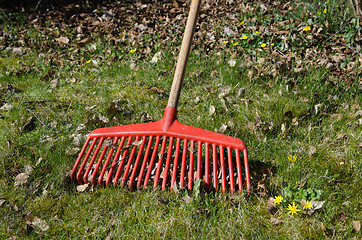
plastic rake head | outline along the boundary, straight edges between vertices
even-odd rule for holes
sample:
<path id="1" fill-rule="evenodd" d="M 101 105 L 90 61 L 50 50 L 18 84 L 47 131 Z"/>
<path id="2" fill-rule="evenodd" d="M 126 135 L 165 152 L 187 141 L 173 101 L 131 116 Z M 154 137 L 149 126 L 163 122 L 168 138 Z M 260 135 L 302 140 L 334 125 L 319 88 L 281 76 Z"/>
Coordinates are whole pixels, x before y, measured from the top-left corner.
<path id="1" fill-rule="evenodd" d="M 154 189 L 161 185 L 162 191 L 169 187 L 171 191 L 176 187 L 181 188 L 187 187 L 191 190 L 195 182 L 200 179 L 204 181 L 206 190 L 217 190 L 220 183 L 223 194 L 229 189 L 231 193 L 243 190 L 243 183 L 245 179 L 246 191 L 250 193 L 250 183 L 247 152 L 244 142 L 239 139 L 179 123 L 176 119 L 176 108 L 167 107 L 163 118 L 156 122 L 120 126 L 97 129 L 90 133 L 72 170 L 71 178 L 80 183 L 89 183 L 109 186 L 118 184 L 122 187 L 128 185 L 129 189 L 145 187 L 152 183 Z"/>

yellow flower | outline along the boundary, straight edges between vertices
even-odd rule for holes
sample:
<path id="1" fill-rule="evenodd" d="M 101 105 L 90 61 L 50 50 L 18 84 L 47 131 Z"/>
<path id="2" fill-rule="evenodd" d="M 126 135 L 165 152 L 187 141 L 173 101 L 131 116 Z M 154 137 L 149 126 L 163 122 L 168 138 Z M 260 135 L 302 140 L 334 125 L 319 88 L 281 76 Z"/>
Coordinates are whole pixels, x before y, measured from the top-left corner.
<path id="1" fill-rule="evenodd" d="M 276 196 L 274 200 L 275 205 L 276 204 L 280 204 L 282 202 L 283 198 L 282 196 Z"/>
<path id="2" fill-rule="evenodd" d="M 224 41 L 223 44 L 228 44 L 230 42 L 228 41 Z"/>
<path id="3" fill-rule="evenodd" d="M 326 14 L 327 13 L 327 9 L 325 8 L 324 7 L 323 13 Z"/>
<path id="4" fill-rule="evenodd" d="M 262 43 L 261 46 L 262 48 L 266 47 L 266 43 Z"/>
<path id="5" fill-rule="evenodd" d="M 288 210 L 287 214 L 291 214 L 293 216 L 295 213 L 297 216 L 297 212 L 300 211 L 302 211 L 297 208 L 299 206 L 294 204 L 296 203 L 294 201 L 292 205 L 289 204 L 287 210 Z"/>
<path id="6" fill-rule="evenodd" d="M 318 10 L 317 13 L 318 15 L 322 15 L 321 14 Z"/>
<path id="7" fill-rule="evenodd" d="M 243 21 L 239 23 L 239 27 L 240 26 L 244 24 L 244 21 Z"/>
<path id="8" fill-rule="evenodd" d="M 135 53 L 135 51 L 137 50 L 134 49 L 130 50 L 130 53 Z"/>
<path id="9" fill-rule="evenodd" d="M 311 27 L 309 26 L 307 26 L 303 28 L 303 31 L 311 31 Z"/>
<path id="10" fill-rule="evenodd" d="M 294 162 L 297 160 L 297 155 L 290 155 L 287 157 L 289 161 Z"/>
<path id="11" fill-rule="evenodd" d="M 247 37 L 246 35 L 242 37 L 243 40 L 247 40 L 248 39 L 248 35 Z"/>
<path id="12" fill-rule="evenodd" d="M 92 61 L 90 60 L 89 60 L 84 63 L 87 64 L 88 64 Z"/>
<path id="13" fill-rule="evenodd" d="M 312 208 L 311 207 L 311 203 L 308 201 L 307 200 L 304 206 L 303 205 L 303 210 L 306 209 Z"/>
<path id="14" fill-rule="evenodd" d="M 238 42 L 236 42 L 232 45 L 236 46 L 240 43 Z"/>
<path id="15" fill-rule="evenodd" d="M 259 32 L 257 31 L 254 32 L 257 34 L 259 34 Z"/>
<path id="16" fill-rule="evenodd" d="M 271 43 L 271 46 L 274 46 L 274 43 Z"/>
<path id="17" fill-rule="evenodd" d="M 326 3 L 327 4 L 329 4 L 329 0 L 327 0 Z"/>

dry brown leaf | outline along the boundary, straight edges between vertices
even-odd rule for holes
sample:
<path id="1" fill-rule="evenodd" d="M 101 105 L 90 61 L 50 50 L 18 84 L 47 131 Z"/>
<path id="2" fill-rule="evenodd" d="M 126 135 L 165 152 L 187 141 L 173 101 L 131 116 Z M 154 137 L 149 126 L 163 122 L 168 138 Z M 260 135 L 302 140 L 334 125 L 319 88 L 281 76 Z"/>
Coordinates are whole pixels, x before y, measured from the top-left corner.
<path id="1" fill-rule="evenodd" d="M 25 184 L 28 180 L 29 177 L 27 173 L 22 173 L 18 174 L 15 178 L 15 180 L 14 185 L 17 186 Z"/>
<path id="2" fill-rule="evenodd" d="M 359 231 L 360 233 L 361 225 L 360 221 L 353 221 L 353 226 L 354 230 L 358 233 Z"/>
<path id="3" fill-rule="evenodd" d="M 155 92 L 159 94 L 163 94 L 165 91 L 159 88 L 155 87 L 149 87 L 148 90 L 151 91 Z"/>
<path id="4" fill-rule="evenodd" d="M 186 195 L 187 196 L 182 197 L 182 198 L 187 204 L 191 203 L 192 199 L 192 198 Z"/>
<path id="5" fill-rule="evenodd" d="M 142 139 L 138 141 L 135 141 L 131 144 L 135 146 L 140 146 L 142 144 L 143 140 Z"/>
<path id="6" fill-rule="evenodd" d="M 311 205 L 311 207 L 313 210 L 317 210 L 322 208 L 325 202 L 326 201 L 310 201 Z"/>
<path id="7" fill-rule="evenodd" d="M 33 226 L 38 227 L 42 232 L 43 230 L 43 232 L 48 230 L 49 228 L 49 226 L 46 221 L 41 219 L 37 217 L 34 217 L 33 221 L 31 223 Z"/>
<path id="8" fill-rule="evenodd" d="M 275 219 L 277 218 L 272 217 L 271 219 L 271 223 L 274 225 L 278 225 L 284 222 L 282 221 L 284 220 Z"/>
<path id="9" fill-rule="evenodd" d="M 55 39 L 56 41 L 60 43 L 67 44 L 69 43 L 69 39 L 66 37 L 61 36 L 61 37 Z"/>
<path id="10" fill-rule="evenodd" d="M 273 197 L 269 197 L 267 204 L 268 206 L 267 208 L 270 213 L 270 214 L 274 215 L 277 212 L 278 208 L 277 210 L 276 205 Z"/>
<path id="11" fill-rule="evenodd" d="M 210 105 L 209 110 L 209 116 L 213 115 L 214 114 L 216 110 L 214 106 L 212 105 Z"/>
<path id="12" fill-rule="evenodd" d="M 79 185 L 77 187 L 77 191 L 79 192 L 83 192 L 89 188 L 90 184 L 89 183 L 85 183 L 87 184 Z"/>

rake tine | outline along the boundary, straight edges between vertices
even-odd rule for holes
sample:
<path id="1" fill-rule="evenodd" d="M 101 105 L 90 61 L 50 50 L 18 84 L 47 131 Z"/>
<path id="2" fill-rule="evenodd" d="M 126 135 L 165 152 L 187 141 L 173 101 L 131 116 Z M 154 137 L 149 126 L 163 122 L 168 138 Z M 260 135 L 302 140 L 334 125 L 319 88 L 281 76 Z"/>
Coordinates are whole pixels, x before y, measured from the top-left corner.
<path id="1" fill-rule="evenodd" d="M 220 144 L 219 148 L 220 152 L 220 162 L 221 166 L 220 166 L 222 174 L 222 192 L 225 193 L 226 191 L 226 175 L 225 171 L 224 154 L 223 148 Z"/>
<path id="2" fill-rule="evenodd" d="M 242 190 L 242 177 L 241 168 L 240 159 L 239 150 L 237 149 L 235 149 L 236 160 L 238 180 L 239 192 L 243 191 Z"/>
<path id="3" fill-rule="evenodd" d="M 217 149 L 215 144 L 212 144 L 213 156 L 213 185 L 214 191 L 217 191 L 218 182 L 217 179 Z"/>
<path id="4" fill-rule="evenodd" d="M 194 156 L 194 152 L 195 144 L 194 140 L 191 140 L 190 153 L 190 162 L 189 173 L 189 177 L 188 186 L 189 190 L 191 190 L 193 185 L 193 172 L 194 162 L 193 160 Z"/>
<path id="5" fill-rule="evenodd" d="M 146 138 L 144 135 L 142 138 L 142 142 L 136 159 L 135 162 L 132 173 L 130 177 L 129 185 L 129 189 L 132 190 L 132 187 L 135 176 L 140 159 L 141 158 L 144 147 L 145 146 Z"/>
<path id="6" fill-rule="evenodd" d="M 110 182 L 111 182 L 113 170 L 116 165 L 119 161 L 119 159 L 120 153 L 123 147 L 125 141 L 125 137 L 123 137 L 122 136 L 121 141 L 116 153 L 111 166 L 106 180 L 106 186 L 109 186 Z"/>
<path id="7" fill-rule="evenodd" d="M 81 158 L 82 158 L 89 143 L 90 139 L 91 138 L 87 138 L 86 142 L 83 147 L 76 161 L 72 170 L 71 177 L 73 181 L 75 180 L 76 170 L 80 162 Z"/>
<path id="8" fill-rule="evenodd" d="M 171 183 L 171 191 L 173 191 L 173 187 L 176 181 L 177 170 L 178 162 L 180 147 L 180 140 L 181 142 L 180 138 L 177 138 L 176 145 L 176 149 L 173 167 L 173 169 Z"/>
<path id="9" fill-rule="evenodd" d="M 127 178 L 131 164 L 132 164 L 132 160 L 135 154 L 137 147 L 135 144 L 132 148 L 130 156 L 123 175 L 120 186 L 123 187 L 127 179 Z M 137 136 L 135 140 L 135 142 L 140 140 L 138 139 L 141 137 Z"/>
<path id="10" fill-rule="evenodd" d="M 188 149 L 187 151 L 187 146 L 188 142 L 186 138 L 184 141 L 183 150 L 182 163 L 181 167 L 180 180 L 180 184 L 179 182 L 180 189 L 182 189 L 184 184 L 184 180 L 186 167 L 186 161 L 187 153 Z"/>
<path id="11" fill-rule="evenodd" d="M 229 168 L 230 185 L 230 187 L 231 194 L 233 194 L 235 191 L 234 179 L 233 172 L 232 155 L 231 148 L 229 147 L 227 147 L 228 162 Z"/>
<path id="12" fill-rule="evenodd" d="M 201 166 L 202 150 L 202 144 L 199 140 L 198 145 L 197 161 L 197 176 L 196 178 L 197 180 L 201 179 Z"/>
<path id="13" fill-rule="evenodd" d="M 104 137 L 101 137 L 101 138 L 96 149 L 96 150 L 93 155 L 91 161 L 90 161 L 86 171 L 83 176 L 83 181 L 84 183 L 88 183 L 88 175 L 91 170 L 93 166 L 93 164 L 103 143 L 104 139 Z"/>
<path id="14" fill-rule="evenodd" d="M 122 158 L 117 161 L 120 161 L 119 164 L 117 171 L 113 180 L 113 184 L 114 186 L 116 185 L 120 175 L 122 169 L 125 161 L 125 159 L 128 153 L 130 144 L 131 144 L 132 140 L 133 137 L 129 137 L 126 145 L 124 150 Z"/>
<path id="15" fill-rule="evenodd" d="M 162 161 L 164 157 L 165 147 L 166 149 L 167 137 L 165 136 L 164 135 L 163 140 L 161 147 L 161 151 L 159 155 L 159 159 L 157 165 L 156 174 L 154 180 L 154 184 L 153 189 L 155 189 L 157 187 L 159 178 L 161 172 L 162 166 Z"/>
<path id="16" fill-rule="evenodd" d="M 209 177 L 209 143 L 206 143 L 205 146 L 205 185 L 206 191 L 209 191 L 210 178 Z"/>
<path id="17" fill-rule="evenodd" d="M 101 171 L 100 175 L 98 179 L 98 183 L 101 187 L 102 186 L 103 178 L 104 175 L 110 160 L 112 156 L 114 151 L 114 147 L 113 147 L 111 147 L 106 160 Z M 115 139 L 113 143 L 113 146 L 115 146 L 117 143 L 119 138 L 117 137 L 115 137 Z"/>
<path id="18" fill-rule="evenodd" d="M 104 156 L 108 148 L 108 146 L 104 146 L 104 147 L 101 154 L 95 167 L 93 171 L 93 173 L 90 179 L 91 184 L 95 185 L 95 181 L 94 181 L 97 174 L 99 168 L 102 162 Z M 107 139 L 110 140 L 110 138 Z"/>
<path id="19" fill-rule="evenodd" d="M 153 140 L 153 136 L 150 136 L 150 137 L 146 150 L 143 162 L 141 168 L 138 178 L 137 187 L 138 190 L 139 188 L 140 187 L 142 182 L 143 176 L 147 162 L 147 161 L 149 154 L 149 153 L 151 149 Z"/>
<path id="20" fill-rule="evenodd" d="M 249 172 L 249 167 L 248 160 L 247 149 L 245 148 L 243 149 L 244 163 L 245 170 L 246 186 L 247 192 L 249 195 L 251 187 Z"/>
<path id="21" fill-rule="evenodd" d="M 83 182 L 82 179 L 82 172 L 86 164 L 88 159 L 91 154 L 94 147 L 97 141 L 97 139 L 94 139 L 82 163 L 79 170 L 78 171 L 76 178 L 77 178 L 78 182 L 82 183 Z"/>
<path id="22" fill-rule="evenodd" d="M 170 164 L 170 160 L 172 155 L 173 143 L 173 137 L 170 137 L 168 150 L 165 166 L 163 179 L 162 184 L 162 192 L 165 189 L 167 180 L 168 173 Z"/>
<path id="23" fill-rule="evenodd" d="M 154 148 L 151 158 L 148 168 L 148 171 L 147 171 L 144 183 L 144 187 L 146 187 L 150 178 L 150 177 L 152 170 L 155 158 L 158 150 L 158 146 L 160 141 L 160 136 L 157 136 L 156 139 L 155 147 Z"/>

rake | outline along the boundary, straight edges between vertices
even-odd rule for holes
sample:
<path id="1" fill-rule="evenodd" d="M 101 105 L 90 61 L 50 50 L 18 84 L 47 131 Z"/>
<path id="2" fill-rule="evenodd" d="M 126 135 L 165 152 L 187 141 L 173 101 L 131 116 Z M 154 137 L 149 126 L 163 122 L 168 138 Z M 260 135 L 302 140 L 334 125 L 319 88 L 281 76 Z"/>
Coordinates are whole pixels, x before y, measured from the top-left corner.
<path id="1" fill-rule="evenodd" d="M 192 189 L 196 181 L 202 180 L 207 191 L 212 190 L 216 191 L 221 183 L 222 193 L 230 190 L 231 194 L 237 189 L 240 193 L 243 189 L 243 179 L 245 179 L 247 192 L 250 193 L 250 182 L 247 151 L 245 144 L 242 140 L 210 131 L 182 124 L 176 119 L 177 113 L 176 109 L 179 99 L 182 85 L 198 14 L 202 0 L 192 0 L 189 14 L 167 106 L 161 119 L 155 122 L 100 128 L 95 130 L 90 133 L 72 169 L 71 178 L 80 183 L 88 183 L 109 186 L 118 184 L 122 187 L 128 185 L 130 190 L 135 188 L 146 187 L 151 181 L 155 190 L 160 184 L 163 191 L 168 186 L 172 192 L 176 187 Z M 241 169 L 244 168 L 244 177 Z"/>

